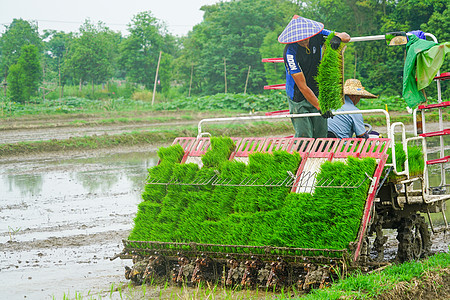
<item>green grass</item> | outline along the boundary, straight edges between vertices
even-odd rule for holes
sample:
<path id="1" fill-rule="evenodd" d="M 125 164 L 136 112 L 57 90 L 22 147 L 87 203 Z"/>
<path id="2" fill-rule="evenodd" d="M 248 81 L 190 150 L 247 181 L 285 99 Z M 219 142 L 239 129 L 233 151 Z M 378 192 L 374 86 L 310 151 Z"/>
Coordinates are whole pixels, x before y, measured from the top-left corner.
<path id="1" fill-rule="evenodd" d="M 169 130 L 139 131 L 114 135 L 109 135 L 74 137 L 64 140 L 55 140 L 26 142 L 22 142 L 11 144 L 0 144 L 0 156 L 7 156 L 43 152 L 92 149 L 112 148 L 116 146 L 153 145 L 158 145 L 170 143 L 177 137 L 195 137 L 197 134 L 197 127 L 193 126 L 186 126 L 182 128 L 173 128 Z M 269 131 L 275 134 L 286 134 L 292 132 L 292 125 L 287 122 L 279 122 L 275 123 L 263 122 L 256 122 L 252 123 L 223 125 L 210 125 L 203 130 L 205 130 L 216 136 L 226 135 L 231 136 L 265 136 Z"/>
<path id="2" fill-rule="evenodd" d="M 117 111 L 122 112 L 134 111 L 138 112 L 147 111 L 177 111 L 182 110 L 211 111 L 215 110 L 226 111 L 228 110 L 246 112 L 279 110 L 288 108 L 285 93 L 278 93 L 270 91 L 260 95 L 242 94 L 218 94 L 210 96 L 196 97 L 178 97 L 169 101 L 159 102 L 152 105 L 150 101 L 136 100 L 130 98 L 96 99 L 88 99 L 80 97 L 66 97 L 59 100 L 40 99 L 36 98 L 29 102 L 23 103 L 12 102 L 0 95 L 0 117 L 14 117 L 32 115 L 60 115 L 86 113 L 100 113 Z M 185 114 L 182 118 L 186 118 Z"/>
<path id="3" fill-rule="evenodd" d="M 393 290 L 395 286 L 401 282 L 408 282 L 415 278 L 419 279 L 422 278 L 431 272 L 439 272 L 441 269 L 450 267 L 450 253 L 440 253 L 422 261 L 413 261 L 404 263 L 400 265 L 393 265 L 380 272 L 373 273 L 368 275 L 364 275 L 359 272 L 357 272 L 347 278 L 341 280 L 334 284 L 330 288 L 319 290 L 315 290 L 303 299 L 347 299 L 344 297 L 349 297 L 352 299 L 371 299 L 389 291 Z"/>

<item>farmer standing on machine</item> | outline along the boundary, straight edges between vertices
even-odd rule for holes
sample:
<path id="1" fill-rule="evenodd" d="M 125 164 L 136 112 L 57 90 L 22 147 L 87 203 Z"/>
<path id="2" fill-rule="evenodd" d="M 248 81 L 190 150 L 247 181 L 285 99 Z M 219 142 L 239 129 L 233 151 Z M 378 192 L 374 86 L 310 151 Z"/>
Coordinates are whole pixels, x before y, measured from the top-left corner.
<path id="1" fill-rule="evenodd" d="M 369 136 L 364 125 L 362 114 L 347 114 L 343 115 L 337 115 L 332 119 L 328 119 L 328 133 L 327 137 L 332 138 L 352 138 L 354 133 L 359 138 L 369 138 Z M 361 98 L 378 98 L 374 95 L 365 90 L 360 81 L 356 79 L 347 79 L 344 85 L 345 102 L 341 108 L 336 111 L 350 111 L 359 110 L 356 106 L 359 102 Z"/>
<path id="2" fill-rule="evenodd" d="M 278 38 L 279 43 L 286 44 L 283 56 L 286 70 L 286 90 L 288 98 L 290 114 L 315 113 L 319 112 L 323 116 L 294 118 L 291 119 L 295 130 L 295 137 L 304 137 L 323 138 L 327 136 L 327 118 L 334 117 L 330 111 L 325 112 L 321 112 L 319 108 L 318 95 L 318 86 L 315 78 L 317 74 L 318 67 L 322 57 L 322 47 L 326 38 L 332 31 L 324 29 L 324 24 L 295 15 L 287 26 Z M 336 33 L 330 42 L 332 49 L 337 49 L 342 41 L 345 42 L 350 42 L 350 36 L 346 33 Z"/>

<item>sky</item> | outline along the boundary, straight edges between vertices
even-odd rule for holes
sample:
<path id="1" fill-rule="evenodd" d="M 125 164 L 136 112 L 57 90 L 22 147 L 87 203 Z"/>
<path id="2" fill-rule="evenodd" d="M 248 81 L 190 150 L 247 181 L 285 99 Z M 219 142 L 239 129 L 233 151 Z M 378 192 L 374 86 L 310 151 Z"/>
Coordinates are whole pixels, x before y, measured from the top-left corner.
<path id="1" fill-rule="evenodd" d="M 5 25 L 9 25 L 15 19 L 23 19 L 29 21 L 37 21 L 39 32 L 42 33 L 44 29 L 51 29 L 68 32 L 77 32 L 86 19 L 90 19 L 95 24 L 100 20 L 113 31 L 120 31 L 123 35 L 127 35 L 127 26 L 133 17 L 140 12 L 146 11 L 150 11 L 155 18 L 165 22 L 168 30 L 171 34 L 179 36 L 185 35 L 192 29 L 194 25 L 199 24 L 203 18 L 203 12 L 199 9 L 204 5 L 209 5 L 223 1 L 221 0 L 117 0 L 6 0 L 0 0 L 0 33 L 5 33 Z"/>

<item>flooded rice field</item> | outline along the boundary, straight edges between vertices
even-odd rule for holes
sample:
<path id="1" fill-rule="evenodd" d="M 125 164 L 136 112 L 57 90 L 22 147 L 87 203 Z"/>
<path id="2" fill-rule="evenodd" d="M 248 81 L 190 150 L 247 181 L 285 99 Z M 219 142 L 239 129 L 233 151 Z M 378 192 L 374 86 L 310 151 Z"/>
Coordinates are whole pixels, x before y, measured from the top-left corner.
<path id="1" fill-rule="evenodd" d="M 156 152 L 140 152 L 90 157 L 85 156 L 51 159 L 33 159 L 25 161 L 4 163 L 0 164 L 0 299 L 52 299 L 62 299 L 65 294 L 74 295 L 75 290 L 85 295 L 90 291 L 96 295 L 102 290 L 108 290 L 112 282 L 117 283 L 123 279 L 125 262 L 118 259 L 111 262 L 109 258 L 122 250 L 121 240 L 127 237 L 132 225 L 146 177 L 148 168 L 158 163 Z"/>
<path id="2" fill-rule="evenodd" d="M 59 155 L 0 160 L 0 299 L 63 299 L 66 294 L 73 297 L 77 291 L 83 296 L 89 295 L 99 295 L 108 299 L 111 285 L 124 281 L 124 267 L 132 262 L 118 259 L 110 262 L 109 258 L 122 250 L 121 240 L 127 237 L 132 226 L 147 174 L 147 169 L 155 165 L 158 159 L 155 150 L 147 151 L 114 153 L 108 152 L 89 154 Z M 448 251 L 448 238 L 442 234 L 434 238 L 433 251 Z M 389 234 L 388 251 L 395 253 L 396 244 L 395 233 Z M 437 216 L 435 222 L 442 224 L 442 217 Z M 450 182 L 450 177 L 447 172 L 447 182 Z M 450 220 L 449 209 L 446 216 Z M 432 173 L 440 174 L 438 170 Z"/>

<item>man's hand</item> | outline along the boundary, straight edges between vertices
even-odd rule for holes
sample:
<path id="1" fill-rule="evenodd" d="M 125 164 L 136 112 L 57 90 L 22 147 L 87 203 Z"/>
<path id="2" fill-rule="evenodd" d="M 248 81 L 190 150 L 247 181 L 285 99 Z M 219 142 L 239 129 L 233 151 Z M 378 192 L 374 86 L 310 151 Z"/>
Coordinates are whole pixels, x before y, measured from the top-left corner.
<path id="1" fill-rule="evenodd" d="M 327 111 L 323 113 L 319 110 L 319 112 L 323 118 L 327 119 L 329 118 L 333 118 L 334 116 L 330 110 Z"/>
<path id="2" fill-rule="evenodd" d="M 335 35 L 330 41 L 331 48 L 334 50 L 337 50 L 339 47 L 341 42 L 341 38 L 339 36 Z"/>

